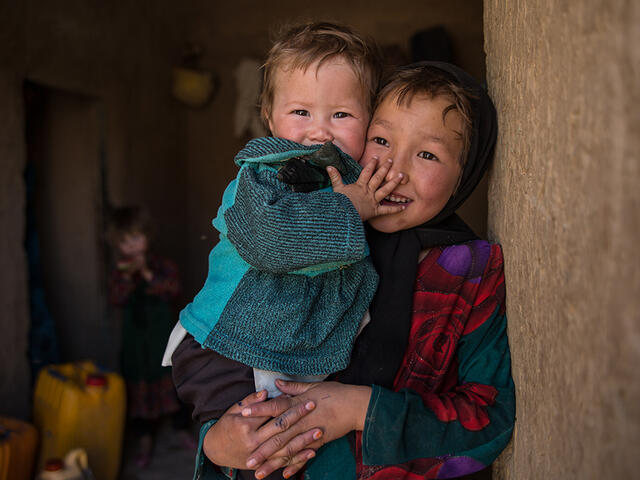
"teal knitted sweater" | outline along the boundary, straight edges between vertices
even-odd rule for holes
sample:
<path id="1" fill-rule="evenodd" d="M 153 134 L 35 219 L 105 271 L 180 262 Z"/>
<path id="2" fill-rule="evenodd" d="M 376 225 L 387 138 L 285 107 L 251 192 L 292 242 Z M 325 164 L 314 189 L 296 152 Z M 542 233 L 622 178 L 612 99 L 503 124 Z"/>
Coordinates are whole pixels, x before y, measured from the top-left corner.
<path id="1" fill-rule="evenodd" d="M 240 168 L 238 175 L 227 188 L 213 225 L 219 232 L 219 242 L 210 253 L 208 277 L 202 289 L 180 314 L 180 323 L 199 343 L 225 356 L 253 367 L 297 375 L 327 374 L 346 368 L 359 324 L 376 290 L 378 277 L 369 257 L 362 223 L 358 213 L 347 197 L 328 188 L 308 193 L 295 193 L 277 178 L 277 168 L 288 159 L 316 151 L 320 146 L 305 146 L 282 139 L 268 137 L 251 140 L 236 156 L 235 161 Z M 343 179 L 347 183 L 355 182 L 360 171 L 358 164 L 342 153 L 347 169 Z"/>

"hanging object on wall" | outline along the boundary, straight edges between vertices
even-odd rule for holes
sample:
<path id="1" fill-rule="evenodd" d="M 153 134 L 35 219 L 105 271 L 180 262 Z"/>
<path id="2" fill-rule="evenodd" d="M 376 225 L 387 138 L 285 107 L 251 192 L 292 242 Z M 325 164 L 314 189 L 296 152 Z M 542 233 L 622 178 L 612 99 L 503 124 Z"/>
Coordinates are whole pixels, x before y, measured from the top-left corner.
<path id="1" fill-rule="evenodd" d="M 261 119 L 259 108 L 259 98 L 262 82 L 261 63 L 257 60 L 250 58 L 243 58 L 234 70 L 234 76 L 236 84 L 237 97 L 236 102 L 234 120 L 234 133 L 236 137 L 241 137 L 248 133 L 252 137 L 261 137 L 266 135 L 267 131 Z"/>
<path id="2" fill-rule="evenodd" d="M 187 106 L 196 108 L 205 106 L 211 99 L 215 90 L 215 78 L 212 72 L 205 70 L 200 66 L 203 50 L 201 46 L 196 43 L 190 42 L 186 44 L 183 54 L 181 64 L 173 69 L 173 75 L 172 92 L 174 97 Z"/>

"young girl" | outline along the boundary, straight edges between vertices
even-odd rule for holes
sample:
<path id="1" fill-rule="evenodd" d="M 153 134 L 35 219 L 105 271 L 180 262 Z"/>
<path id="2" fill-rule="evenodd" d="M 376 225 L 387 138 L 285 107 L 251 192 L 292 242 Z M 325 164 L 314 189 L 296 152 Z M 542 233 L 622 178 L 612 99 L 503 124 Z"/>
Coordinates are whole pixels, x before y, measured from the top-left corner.
<path id="1" fill-rule="evenodd" d="M 139 449 L 136 461 L 142 467 L 147 465 L 151 458 L 153 434 L 158 419 L 168 414 L 175 414 L 176 422 L 184 418 L 171 378 L 170 369 L 159 366 L 166 341 L 173 325 L 175 313 L 172 302 L 178 294 L 180 287 L 177 267 L 173 261 L 149 254 L 149 225 L 145 215 L 139 207 L 121 207 L 113 210 L 108 231 L 108 239 L 114 250 L 116 265 L 110 276 L 110 302 L 122 309 L 122 335 L 121 368 L 127 385 L 128 416 L 138 437 Z M 188 443 L 191 437 L 185 430 L 187 425 L 184 421 L 179 427 L 182 443 Z"/>
<path id="2" fill-rule="evenodd" d="M 403 172 L 403 179 L 383 203 L 405 205 L 400 213 L 371 219 L 368 239 L 381 282 L 371 307 L 371 321 L 358 338 L 350 366 L 334 377 L 338 381 L 309 384 L 277 381 L 284 395 L 268 401 L 264 392 L 251 393 L 251 383 L 245 385 L 246 398 L 202 426 L 197 478 L 225 478 L 212 464 L 253 469 L 258 480 L 285 466 L 284 478 L 292 476 L 314 457 L 306 468 L 305 479 L 330 478 L 420 479 L 460 477 L 486 468 L 509 442 L 515 418 L 515 402 L 506 329 L 503 263 L 501 247 L 478 239 L 454 212 L 472 192 L 491 161 L 497 132 L 495 109 L 483 88 L 463 71 L 452 65 L 432 62 L 408 66 L 397 71 L 382 90 L 368 131 L 367 145 L 361 161 L 364 166 L 378 157 L 394 159 L 389 178 Z M 213 356 L 203 363 L 197 382 L 211 381 L 209 388 L 215 391 L 222 364 Z M 334 190 L 340 190 L 339 174 L 331 172 Z M 207 400 L 203 400 L 197 411 L 207 412 Z M 220 471 L 234 475 L 234 468 Z"/>

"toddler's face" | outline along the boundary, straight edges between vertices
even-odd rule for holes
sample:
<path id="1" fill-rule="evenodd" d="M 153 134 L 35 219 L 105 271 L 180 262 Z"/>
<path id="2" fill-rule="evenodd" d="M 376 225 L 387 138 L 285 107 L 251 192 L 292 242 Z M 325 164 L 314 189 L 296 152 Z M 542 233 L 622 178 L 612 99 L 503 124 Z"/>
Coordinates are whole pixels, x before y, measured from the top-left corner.
<path id="1" fill-rule="evenodd" d="M 275 85 L 273 102 L 268 122 L 272 135 L 307 145 L 320 144 L 331 141 L 343 151 L 357 161 L 363 153 L 367 126 L 369 121 L 368 100 L 352 68 L 340 58 L 325 61 L 319 68 L 317 62 L 306 69 L 278 69 L 275 74 Z"/>
<path id="2" fill-rule="evenodd" d="M 391 157 L 394 163 L 388 174 L 388 180 L 401 171 L 404 175 L 400 185 L 381 203 L 389 205 L 403 204 L 407 207 L 399 213 L 372 218 L 368 221 L 375 230 L 391 233 L 423 224 L 441 211 L 455 190 L 461 171 L 459 162 L 462 146 L 461 134 L 463 125 L 462 119 L 456 110 L 449 111 L 443 120 L 442 112 L 452 103 L 447 97 L 432 98 L 422 95 L 416 95 L 409 105 L 398 105 L 394 94 L 387 97 L 375 111 L 368 131 L 366 148 L 360 163 L 364 166 L 377 158 L 382 162 Z"/>

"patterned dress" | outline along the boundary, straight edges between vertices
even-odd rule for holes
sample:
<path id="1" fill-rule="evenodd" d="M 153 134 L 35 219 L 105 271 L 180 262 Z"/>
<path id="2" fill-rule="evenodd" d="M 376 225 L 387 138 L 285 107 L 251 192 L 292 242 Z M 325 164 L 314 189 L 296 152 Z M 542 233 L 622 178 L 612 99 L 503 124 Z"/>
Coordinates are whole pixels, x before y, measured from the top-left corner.
<path id="1" fill-rule="evenodd" d="M 171 302 L 178 295 L 180 288 L 177 265 L 170 260 L 151 256 L 147 264 L 154 275 L 149 284 L 138 274 L 129 277 L 116 268 L 112 273 L 110 280 L 110 303 L 122 308 L 122 334 L 121 367 L 127 386 L 128 414 L 130 418 L 138 418 L 152 420 L 164 415 L 178 411 L 180 407 L 172 380 L 170 368 L 161 366 L 161 360 L 169 334 L 175 323 L 176 314 Z"/>
<path id="2" fill-rule="evenodd" d="M 393 391 L 374 385 L 363 432 L 357 432 L 354 453 L 346 437 L 334 441 L 321 448 L 298 477 L 308 480 L 337 479 L 413 480 L 455 478 L 481 470 L 490 465 L 509 442 L 515 421 L 515 400 L 510 368 L 510 355 L 506 329 L 505 292 L 502 251 L 500 246 L 479 240 L 453 246 L 432 248 L 419 265 L 416 279 L 410 337 L 402 364 L 395 378 Z M 195 478 L 204 479 L 236 478 L 238 472 L 228 468 L 216 469 L 203 455 L 200 444 Z M 215 419 L 204 423 L 201 432 L 201 442 L 212 423 Z"/>

